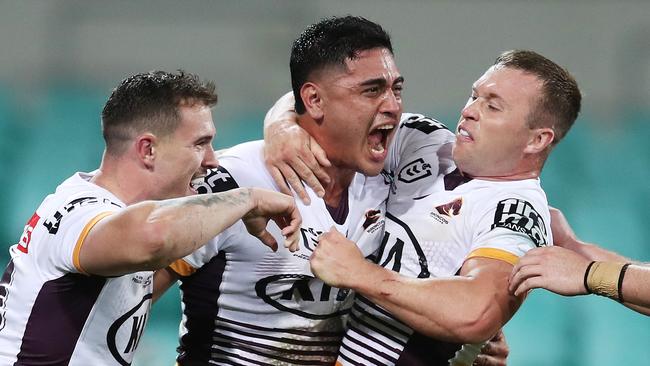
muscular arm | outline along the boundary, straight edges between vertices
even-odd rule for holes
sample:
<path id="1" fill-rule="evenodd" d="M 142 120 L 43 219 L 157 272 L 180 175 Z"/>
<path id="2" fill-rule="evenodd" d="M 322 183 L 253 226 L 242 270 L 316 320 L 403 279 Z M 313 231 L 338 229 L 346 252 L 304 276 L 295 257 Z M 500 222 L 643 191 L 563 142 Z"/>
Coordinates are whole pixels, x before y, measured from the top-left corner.
<path id="1" fill-rule="evenodd" d="M 450 342 L 475 343 L 484 341 L 492 337 L 512 316 L 523 301 L 523 297 L 516 297 L 508 293 L 507 280 L 513 266 L 503 261 L 485 258 L 471 258 L 464 263 L 459 276 L 448 278 L 420 279 L 407 278 L 395 272 L 367 261 L 363 258 L 356 245 L 334 230 L 321 236 L 318 247 L 312 255 L 311 264 L 313 273 L 331 286 L 351 288 L 384 308 L 414 329 L 425 335 Z"/>
<path id="2" fill-rule="evenodd" d="M 226 192 L 192 196 L 161 201 L 147 201 L 136 204 L 103 219 L 91 228 L 80 249 L 79 256 L 79 265 L 86 273 L 107 276 L 114 276 L 144 270 L 153 270 L 165 267 L 175 260 L 189 254 L 241 218 L 246 219 L 249 231 L 260 238 L 267 245 L 273 247 L 277 245 L 265 228 L 267 220 L 259 217 L 277 216 L 275 220 L 289 238 L 285 246 L 295 247 L 297 243 L 300 218 L 293 200 L 288 196 L 273 192 L 256 189 L 236 189 Z"/>

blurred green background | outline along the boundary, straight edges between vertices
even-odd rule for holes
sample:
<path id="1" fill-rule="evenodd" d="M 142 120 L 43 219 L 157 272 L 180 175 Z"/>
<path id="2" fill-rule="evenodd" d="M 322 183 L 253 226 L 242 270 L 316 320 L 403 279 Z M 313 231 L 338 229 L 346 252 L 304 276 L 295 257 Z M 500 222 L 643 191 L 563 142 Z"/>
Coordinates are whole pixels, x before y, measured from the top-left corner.
<path id="1" fill-rule="evenodd" d="M 185 69 L 217 82 L 220 100 L 214 114 L 218 132 L 215 148 L 261 137 L 261 118 L 275 99 L 289 89 L 288 58 L 291 41 L 308 25 L 327 15 L 360 14 L 380 23 L 392 34 L 398 65 L 406 79 L 405 110 L 429 114 L 454 127 L 472 84 L 501 51 L 514 48 L 532 48 L 566 66 L 577 78 L 584 92 L 583 112 L 576 125 L 552 155 L 541 178 L 551 204 L 562 209 L 581 238 L 646 262 L 650 256 L 650 45 L 650 1 L 422 1 L 272 1 L 256 0 L 236 2 L 198 0 L 182 1 L 0 1 L 0 169 L 0 220 L 1 266 L 9 260 L 7 248 L 18 240 L 24 225 L 45 195 L 76 171 L 91 171 L 98 166 L 103 148 L 99 124 L 99 113 L 112 87 L 128 74 L 155 69 Z M 511 347 L 510 365 L 542 366 L 551 365 L 650 365 L 650 320 L 606 299 L 593 297 L 565 298 L 535 290 L 505 330 Z M 136 366 L 173 365 L 180 312 L 178 291 L 175 287 L 156 306 L 140 346 Z"/>

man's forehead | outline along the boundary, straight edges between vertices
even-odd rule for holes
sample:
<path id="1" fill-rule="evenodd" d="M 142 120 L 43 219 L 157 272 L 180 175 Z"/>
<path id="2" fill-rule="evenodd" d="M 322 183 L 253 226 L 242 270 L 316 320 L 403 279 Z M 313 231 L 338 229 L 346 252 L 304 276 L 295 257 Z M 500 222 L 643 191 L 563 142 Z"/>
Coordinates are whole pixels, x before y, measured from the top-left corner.
<path id="1" fill-rule="evenodd" d="M 383 79 L 391 83 L 402 76 L 396 66 L 392 53 L 388 49 L 380 48 L 361 51 L 353 58 L 349 58 L 345 60 L 345 66 L 339 66 L 329 71 L 335 71 L 329 75 L 335 80 L 346 80 L 351 83 L 360 84 L 368 80 L 376 80 Z"/>
<path id="2" fill-rule="evenodd" d="M 500 94 L 510 92 L 523 93 L 531 93 L 540 90 L 542 82 L 537 76 L 520 69 L 509 67 L 505 67 L 502 65 L 492 65 L 473 85 L 473 89 L 483 88 Z"/>

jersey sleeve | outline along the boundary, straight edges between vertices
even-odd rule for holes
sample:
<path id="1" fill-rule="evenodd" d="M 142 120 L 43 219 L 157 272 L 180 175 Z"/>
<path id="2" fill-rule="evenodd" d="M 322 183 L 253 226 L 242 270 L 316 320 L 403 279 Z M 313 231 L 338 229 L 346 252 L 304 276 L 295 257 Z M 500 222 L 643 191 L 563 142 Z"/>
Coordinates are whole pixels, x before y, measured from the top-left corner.
<path id="1" fill-rule="evenodd" d="M 534 194 L 513 195 L 503 192 L 485 200 L 485 205 L 475 214 L 468 226 L 475 228 L 472 240 L 473 244 L 468 258 L 477 257 L 484 257 L 502 260 L 514 264 L 529 250 L 535 247 L 547 246 L 552 242 L 550 226 L 550 216 L 547 202 Z"/>
<path id="2" fill-rule="evenodd" d="M 47 239 L 43 241 L 36 247 L 32 249 L 40 268 L 45 271 L 56 271 L 86 274 L 79 261 L 80 251 L 89 232 L 99 221 L 121 209 L 119 205 L 112 202 L 107 198 L 100 197 L 91 191 L 90 194 L 78 196 L 69 200 L 54 212 L 52 216 L 44 218 L 41 226 L 37 235 L 44 235 Z"/>
<path id="3" fill-rule="evenodd" d="M 392 180 L 391 191 L 393 195 L 399 193 L 399 197 L 416 197 L 423 196 L 432 192 L 433 184 L 440 174 L 446 174 L 453 170 L 454 165 L 451 153 L 455 136 L 445 125 L 433 119 L 420 114 L 404 113 L 393 141 L 386 164 L 385 170 Z"/>

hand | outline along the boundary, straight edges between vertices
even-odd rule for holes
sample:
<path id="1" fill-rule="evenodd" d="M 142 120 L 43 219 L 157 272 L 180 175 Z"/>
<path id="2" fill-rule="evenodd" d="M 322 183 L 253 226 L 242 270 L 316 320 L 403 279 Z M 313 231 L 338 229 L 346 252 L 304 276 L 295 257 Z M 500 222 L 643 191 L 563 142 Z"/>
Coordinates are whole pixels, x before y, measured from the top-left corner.
<path id="1" fill-rule="evenodd" d="M 509 290 L 516 296 L 535 288 L 543 288 L 560 295 L 569 296 L 587 294 L 584 284 L 584 275 L 590 260 L 570 250 L 559 247 L 553 246 L 532 249 L 525 254 L 514 267 L 509 280 Z"/>
<path id="2" fill-rule="evenodd" d="M 502 330 L 500 330 L 481 350 L 481 354 L 479 354 L 473 364 L 473 366 L 506 366 L 509 353 L 509 348 Z"/>
<path id="3" fill-rule="evenodd" d="M 310 261 L 311 269 L 314 275 L 322 280 L 330 286 L 342 288 L 351 288 L 350 281 L 352 279 L 359 278 L 353 273 L 359 273 L 367 263 L 362 253 L 358 248 L 356 244 L 348 239 L 333 227 L 329 231 L 321 235 L 317 246 L 311 256 Z"/>
<path id="4" fill-rule="evenodd" d="M 310 200 L 302 183 L 303 181 L 316 192 L 319 197 L 323 197 L 325 192 L 322 183 L 328 184 L 331 180 L 323 168 L 331 166 L 324 151 L 312 137 L 297 124 L 297 115 L 294 109 L 294 100 L 292 92 L 283 95 L 267 113 L 265 120 L 265 142 L 264 153 L 266 165 L 271 175 L 282 192 L 291 195 L 290 185 L 305 204 L 309 204 Z"/>
<path id="5" fill-rule="evenodd" d="M 301 216 L 292 197 L 281 193 L 256 188 L 252 188 L 250 191 L 253 208 L 242 219 L 249 233 L 257 237 L 266 245 L 275 251 L 278 247 L 277 241 L 266 229 L 269 219 L 272 219 L 281 229 L 282 234 L 285 238 L 284 246 L 293 252 L 299 249 L 299 237 L 301 221 Z"/>

